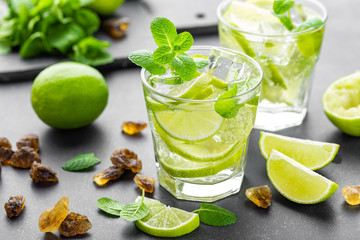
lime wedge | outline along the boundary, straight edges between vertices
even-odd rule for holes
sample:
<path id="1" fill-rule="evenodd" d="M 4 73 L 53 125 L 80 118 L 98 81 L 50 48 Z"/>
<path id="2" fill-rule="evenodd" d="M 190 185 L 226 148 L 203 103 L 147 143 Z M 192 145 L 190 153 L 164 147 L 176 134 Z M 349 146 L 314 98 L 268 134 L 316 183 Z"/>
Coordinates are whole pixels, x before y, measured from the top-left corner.
<path id="1" fill-rule="evenodd" d="M 150 213 L 144 218 L 140 220 L 135 221 L 136 226 L 142 231 L 150 235 L 158 237 L 176 237 L 184 235 L 189 233 L 199 227 L 200 223 L 198 214 L 167 206 L 166 206 L 158 201 L 146 198 L 144 199 L 144 203 L 150 207 Z M 140 201 L 142 197 L 138 197 L 135 201 Z"/>
<path id="2" fill-rule="evenodd" d="M 268 159 L 270 152 L 274 149 L 288 156 L 293 159 L 312 170 L 316 170 L 321 168 L 329 164 L 333 160 L 337 153 L 339 148 L 338 144 L 299 139 L 265 132 L 261 132 L 261 135 L 259 143 L 260 150 L 265 159 Z"/>
<path id="3" fill-rule="evenodd" d="M 305 204 L 312 204 L 324 201 L 330 197 L 335 192 L 338 186 L 337 184 L 313 171 L 287 156 L 273 149 L 267 161 L 267 174 L 274 187 L 285 197 L 294 202 Z"/>
<path id="4" fill-rule="evenodd" d="M 178 110 L 161 111 L 153 113 L 160 127 L 164 130 L 166 135 L 169 135 L 173 138 L 186 141 L 200 141 L 211 138 L 221 127 L 224 121 L 222 117 L 214 111 L 202 111 L 190 110 L 176 109 Z M 179 107 L 184 108 L 192 104 L 183 104 Z"/>
<path id="5" fill-rule="evenodd" d="M 345 133 L 354 136 L 360 136 L 360 73 L 359 71 L 352 74 L 343 77 L 337 80 L 330 85 L 327 89 L 323 95 L 322 100 L 323 107 L 326 114 L 329 120 L 338 128 Z"/>

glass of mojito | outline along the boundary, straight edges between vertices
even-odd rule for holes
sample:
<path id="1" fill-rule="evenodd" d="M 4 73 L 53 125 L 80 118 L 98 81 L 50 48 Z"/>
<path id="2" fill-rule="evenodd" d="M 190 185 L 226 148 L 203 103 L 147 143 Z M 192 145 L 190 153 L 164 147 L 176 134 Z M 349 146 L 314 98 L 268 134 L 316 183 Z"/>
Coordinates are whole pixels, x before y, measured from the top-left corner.
<path id="1" fill-rule="evenodd" d="M 256 61 L 246 55 L 234 50 L 212 47 L 193 47 L 185 53 L 195 61 L 198 69 L 192 79 L 185 81 L 170 68 L 163 74 L 159 75 L 152 74 L 143 67 L 141 76 L 149 120 L 152 133 L 158 178 L 160 184 L 177 198 L 198 201 L 212 202 L 238 192 L 243 179 L 247 148 L 249 136 L 254 124 L 261 87 L 262 77 L 262 70 Z"/>
<path id="2" fill-rule="evenodd" d="M 318 60 L 328 13 L 322 4 L 316 0 L 232 0 L 228 0 L 221 3 L 217 10 L 220 42 L 223 47 L 234 49 L 242 52 L 253 58 L 261 65 L 264 75 L 262 86 L 262 91 L 255 128 L 274 131 L 300 125 L 305 117 L 307 110 L 308 97 L 312 75 L 315 65 Z"/>

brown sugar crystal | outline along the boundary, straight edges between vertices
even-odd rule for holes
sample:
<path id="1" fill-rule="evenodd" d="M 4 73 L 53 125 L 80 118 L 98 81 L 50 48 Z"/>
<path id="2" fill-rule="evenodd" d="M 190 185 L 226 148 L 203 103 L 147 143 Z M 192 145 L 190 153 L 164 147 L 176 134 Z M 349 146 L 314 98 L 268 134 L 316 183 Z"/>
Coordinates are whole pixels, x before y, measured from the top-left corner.
<path id="1" fill-rule="evenodd" d="M 23 147 L 27 146 L 32 148 L 37 152 L 39 152 L 39 137 L 35 134 L 27 134 L 16 143 L 17 144 L 17 148 L 20 149 Z"/>
<path id="2" fill-rule="evenodd" d="M 112 154 L 110 159 L 114 165 L 119 167 L 125 169 L 131 170 L 134 173 L 141 171 L 142 167 L 142 162 L 134 152 L 128 149 L 118 149 Z"/>
<path id="3" fill-rule="evenodd" d="M 59 233 L 64 236 L 67 237 L 71 237 L 80 234 L 85 234 L 92 226 L 91 222 L 88 220 L 87 216 L 72 212 L 70 212 L 65 219 L 61 224 L 59 228 Z"/>
<path id="4" fill-rule="evenodd" d="M 151 193 L 154 191 L 155 181 L 155 179 L 153 178 L 144 176 L 140 174 L 136 174 L 133 180 L 140 188 L 145 190 L 146 192 Z"/>
<path id="5" fill-rule="evenodd" d="M 264 208 L 266 208 L 270 206 L 271 204 L 271 198 L 272 194 L 270 188 L 266 185 L 262 185 L 264 186 L 255 187 L 247 189 L 246 190 L 246 196 L 254 203 L 259 207 Z"/>
<path id="6" fill-rule="evenodd" d="M 32 165 L 34 161 L 41 163 L 41 160 L 39 155 L 33 148 L 27 147 L 22 147 L 22 148 L 13 154 L 10 161 L 12 166 L 22 168 L 31 168 Z"/>
<path id="7" fill-rule="evenodd" d="M 122 131 L 127 134 L 130 135 L 138 134 L 139 133 L 144 129 L 147 127 L 147 123 L 141 122 L 135 122 L 127 121 L 129 122 L 124 122 L 122 126 Z"/>
<path id="8" fill-rule="evenodd" d="M 4 207 L 8 217 L 10 218 L 13 217 L 18 216 L 22 211 L 24 207 L 25 203 L 25 198 L 21 195 L 13 195 L 12 197 L 11 195 L 8 201 L 9 202 L 6 202 Z"/>
<path id="9" fill-rule="evenodd" d="M 53 232 L 57 231 L 61 224 L 67 216 L 69 211 L 68 207 L 69 203 L 69 199 L 66 195 L 59 200 L 53 208 L 50 208 L 46 210 L 40 215 L 39 220 L 39 228 L 41 232 Z"/>
<path id="10" fill-rule="evenodd" d="M 101 186 L 105 185 L 105 184 L 111 180 L 115 180 L 119 178 L 124 172 L 125 171 L 121 168 L 116 166 L 111 166 L 93 177 L 94 182 L 98 185 Z"/>
<path id="11" fill-rule="evenodd" d="M 56 177 L 56 172 L 54 171 L 49 167 L 45 165 L 43 165 L 35 161 L 34 161 L 30 170 L 30 172 L 29 174 L 32 180 L 37 183 L 38 182 L 57 182 L 58 180 L 57 175 Z"/>
<path id="12" fill-rule="evenodd" d="M 360 204 L 360 186 L 347 186 L 342 189 L 342 193 L 344 197 L 346 202 L 351 205 L 356 205 Z"/>
<path id="13" fill-rule="evenodd" d="M 0 137 L 0 163 L 6 164 L 10 164 L 10 159 L 14 152 L 12 150 L 12 146 L 8 139 L 4 137 Z"/>

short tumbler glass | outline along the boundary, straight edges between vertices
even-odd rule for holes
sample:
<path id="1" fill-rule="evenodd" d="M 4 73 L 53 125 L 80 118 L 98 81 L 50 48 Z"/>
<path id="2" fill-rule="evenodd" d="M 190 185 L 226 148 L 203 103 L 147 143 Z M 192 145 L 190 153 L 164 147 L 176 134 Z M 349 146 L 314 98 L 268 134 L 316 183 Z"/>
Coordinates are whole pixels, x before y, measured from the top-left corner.
<path id="1" fill-rule="evenodd" d="M 262 70 L 256 61 L 242 53 L 229 49 L 225 51 L 237 58 L 236 62 L 230 62 L 230 66 L 237 66 L 239 76 L 244 73 L 254 83 L 249 90 L 230 98 L 218 100 L 195 100 L 178 98 L 163 93 L 153 88 L 149 82 L 150 73 L 142 68 L 141 76 L 145 99 L 153 140 L 158 179 L 161 186 L 177 198 L 196 201 L 212 202 L 238 192 L 240 188 L 244 174 L 249 135 L 254 125 L 261 88 L 262 76 Z M 218 122 L 217 127 L 207 138 L 190 140 L 176 136 L 177 133 L 183 136 L 192 135 L 187 128 L 188 122 L 181 124 L 184 118 L 198 128 L 203 128 L 205 121 Z M 224 118 L 214 111 L 214 105 L 220 101 L 226 101 L 234 103 L 240 108 L 233 118 Z M 187 55 L 209 56 L 211 47 L 191 47 Z M 175 118 L 177 125 L 170 129 L 164 122 Z M 230 69 L 220 69 L 223 65 L 219 64 L 217 71 L 224 72 Z M 222 47 L 217 49 L 224 50 Z M 225 74 L 234 74 L 229 72 Z"/>
<path id="2" fill-rule="evenodd" d="M 226 0 L 219 5 L 217 12 L 220 42 L 222 47 L 234 49 L 245 53 L 249 56 L 254 58 L 262 67 L 264 74 L 264 79 L 262 85 L 262 93 L 259 105 L 255 128 L 271 131 L 275 131 L 302 124 L 307 112 L 308 99 L 311 79 L 315 65 L 318 61 L 327 15 L 326 9 L 321 3 L 316 0 L 296 0 L 295 3 L 300 4 L 318 17 L 323 20 L 324 24 L 318 27 L 298 32 L 290 32 L 282 34 L 264 34 L 244 31 L 225 20 L 224 15 L 228 13 L 228 9 L 232 1 Z"/>

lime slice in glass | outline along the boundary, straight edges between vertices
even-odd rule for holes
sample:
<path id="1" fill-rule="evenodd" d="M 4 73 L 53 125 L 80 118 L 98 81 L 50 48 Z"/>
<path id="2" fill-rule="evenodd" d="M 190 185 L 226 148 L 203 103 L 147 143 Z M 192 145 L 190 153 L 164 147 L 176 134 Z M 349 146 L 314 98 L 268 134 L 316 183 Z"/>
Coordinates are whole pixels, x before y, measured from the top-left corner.
<path id="1" fill-rule="evenodd" d="M 197 94 L 193 97 L 193 99 L 200 100 L 206 99 L 207 98 L 213 94 L 214 92 L 214 87 L 211 85 L 208 86 L 202 90 Z"/>
<path id="2" fill-rule="evenodd" d="M 246 146 L 240 145 L 240 144 L 236 147 L 239 148 L 234 154 L 216 161 L 206 162 L 200 162 L 190 161 L 183 159 L 179 159 L 174 157 L 166 156 L 159 156 L 159 160 L 160 164 L 164 170 L 166 172 L 173 177 L 184 178 L 196 178 L 209 176 L 214 175 L 225 169 L 229 168 L 238 161 L 241 157 Z"/>
<path id="3" fill-rule="evenodd" d="M 169 92 L 168 95 L 184 99 L 194 99 L 192 98 L 207 86 L 209 85 L 213 78 L 210 74 L 206 73 L 203 73 L 195 79 L 192 80 L 184 83 L 178 86 Z"/>
<path id="4" fill-rule="evenodd" d="M 323 107 L 326 115 L 331 122 L 342 131 L 347 134 L 354 136 L 360 136 L 360 72 L 355 72 L 355 73 L 348 75 L 337 80 L 330 85 L 327 89 L 323 95 L 322 100 Z"/>
<path id="5" fill-rule="evenodd" d="M 144 203 L 150 207 L 150 213 L 144 218 L 140 220 L 135 221 L 136 226 L 142 231 L 150 235 L 158 237 L 176 237 L 184 235 L 189 233 L 199 227 L 200 223 L 198 214 L 167 206 L 155 200 L 145 198 Z M 137 197 L 136 202 L 141 201 L 141 197 Z"/>
<path id="6" fill-rule="evenodd" d="M 186 141 L 200 141 L 211 138 L 221 127 L 224 121 L 222 117 L 214 111 L 203 111 L 200 109 L 197 111 L 178 109 L 177 110 L 159 111 L 154 113 L 155 118 L 159 125 L 165 132 L 165 134 L 169 135 L 173 138 Z M 180 108 L 185 108 L 191 104 L 182 104 Z M 199 108 L 201 106 L 193 106 Z"/>
<path id="7" fill-rule="evenodd" d="M 294 202 L 305 204 L 312 204 L 321 202 L 326 200 L 335 192 L 338 187 L 337 184 L 313 171 L 298 162 L 283 154 L 273 149 L 267 161 L 267 174 L 274 187 L 285 197 Z"/>
<path id="8" fill-rule="evenodd" d="M 333 160 L 337 153 L 339 148 L 338 144 L 299 139 L 265 132 L 261 132 L 261 135 L 259 143 L 260 150 L 264 158 L 268 159 L 270 152 L 274 149 L 288 156 L 293 159 L 312 170 L 316 170 L 321 168 L 329 164 Z"/>

